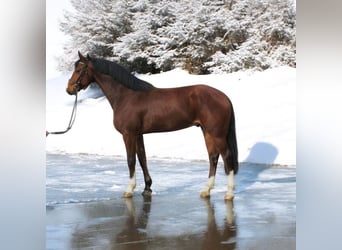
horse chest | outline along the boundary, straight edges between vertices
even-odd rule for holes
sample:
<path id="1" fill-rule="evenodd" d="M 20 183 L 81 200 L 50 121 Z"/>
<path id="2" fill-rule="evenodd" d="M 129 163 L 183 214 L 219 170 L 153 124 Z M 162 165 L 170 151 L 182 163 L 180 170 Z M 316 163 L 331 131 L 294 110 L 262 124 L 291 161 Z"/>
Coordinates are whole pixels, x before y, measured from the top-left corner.
<path id="1" fill-rule="evenodd" d="M 136 131 L 140 129 L 140 126 L 141 122 L 139 121 L 139 117 L 135 114 L 137 113 L 127 112 L 117 112 L 115 113 L 114 114 L 114 126 L 119 132 L 123 134 L 126 133 L 133 131 L 135 132 Z"/>

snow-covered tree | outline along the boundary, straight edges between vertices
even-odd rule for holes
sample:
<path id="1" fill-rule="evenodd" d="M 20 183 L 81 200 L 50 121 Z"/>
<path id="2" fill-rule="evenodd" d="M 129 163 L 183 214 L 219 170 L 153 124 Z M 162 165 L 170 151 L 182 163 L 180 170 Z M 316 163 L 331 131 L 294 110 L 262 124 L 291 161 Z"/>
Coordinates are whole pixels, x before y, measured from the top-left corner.
<path id="1" fill-rule="evenodd" d="M 70 0 L 74 10 L 66 12 L 65 11 L 64 18 L 60 23 L 61 30 L 70 37 L 69 41 L 65 44 L 64 49 L 65 56 L 60 63 L 60 67 L 63 69 L 69 69 L 77 57 L 77 51 L 89 52 L 96 56 L 109 58 L 113 57 L 113 47 L 119 37 L 123 36 L 125 34 L 133 31 L 131 27 L 131 16 L 125 11 L 121 11 L 127 8 L 125 1 L 99 0 Z"/>
<path id="2" fill-rule="evenodd" d="M 70 40 L 65 46 L 65 57 L 62 62 L 67 69 L 77 56 L 76 51 L 88 52 L 93 55 L 119 61 L 132 71 L 145 72 L 156 72 L 169 70 L 175 67 L 182 67 L 193 73 L 199 74 L 215 72 L 231 72 L 247 69 L 261 70 L 280 65 L 296 66 L 296 12 L 293 0 L 186 0 L 181 1 L 177 0 L 128 0 L 124 1 L 114 0 L 84 0 L 80 1 L 70 0 L 76 11 L 66 13 L 64 19 L 61 23 L 61 29 L 70 36 Z"/>

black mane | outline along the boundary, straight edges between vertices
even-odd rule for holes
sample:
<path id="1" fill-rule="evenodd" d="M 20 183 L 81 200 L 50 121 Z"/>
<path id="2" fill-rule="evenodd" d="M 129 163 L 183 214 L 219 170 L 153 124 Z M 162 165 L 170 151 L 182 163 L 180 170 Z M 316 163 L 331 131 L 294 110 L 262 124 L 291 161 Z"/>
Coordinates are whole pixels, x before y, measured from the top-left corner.
<path id="1" fill-rule="evenodd" d="M 147 91 L 151 89 L 156 88 L 153 85 L 147 82 L 136 77 L 128 71 L 123 67 L 116 63 L 103 59 L 91 58 L 91 62 L 93 63 L 95 70 L 96 70 L 104 74 L 110 75 L 114 80 L 126 87 L 133 90 L 143 91 Z"/>

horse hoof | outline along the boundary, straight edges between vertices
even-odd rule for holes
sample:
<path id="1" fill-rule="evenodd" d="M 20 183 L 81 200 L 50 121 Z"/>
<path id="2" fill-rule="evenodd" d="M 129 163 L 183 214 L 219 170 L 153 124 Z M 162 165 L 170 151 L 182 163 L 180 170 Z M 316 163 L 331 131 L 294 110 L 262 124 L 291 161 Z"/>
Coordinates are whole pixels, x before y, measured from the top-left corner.
<path id="1" fill-rule="evenodd" d="M 232 201 L 234 199 L 234 195 L 232 194 L 227 194 L 224 196 L 224 200 L 228 201 Z"/>
<path id="2" fill-rule="evenodd" d="M 151 197 L 152 195 L 152 190 L 144 190 L 142 193 L 143 196 L 147 197 Z"/>
<path id="3" fill-rule="evenodd" d="M 123 197 L 124 198 L 132 198 L 133 196 L 133 192 L 124 192 Z"/>
<path id="4" fill-rule="evenodd" d="M 210 193 L 206 191 L 202 191 L 200 194 L 200 197 L 203 198 L 209 198 L 210 197 Z"/>

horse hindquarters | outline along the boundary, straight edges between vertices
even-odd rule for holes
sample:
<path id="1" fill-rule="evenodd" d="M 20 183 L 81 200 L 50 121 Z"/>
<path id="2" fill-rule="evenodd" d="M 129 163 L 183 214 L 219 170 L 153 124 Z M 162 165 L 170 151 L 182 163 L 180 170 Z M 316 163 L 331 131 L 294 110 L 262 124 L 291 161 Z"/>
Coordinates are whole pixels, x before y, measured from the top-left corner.
<path id="1" fill-rule="evenodd" d="M 235 186 L 234 181 L 234 176 L 238 171 L 238 155 L 235 126 L 235 117 L 233 107 L 230 100 L 222 92 L 208 87 L 206 94 L 203 93 L 199 93 L 200 99 L 205 100 L 199 112 L 198 119 L 203 131 L 208 152 L 210 163 L 209 179 L 207 184 L 201 192 L 201 197 L 206 197 L 210 196 L 210 189 L 213 189 L 216 170 L 217 160 L 217 156 L 220 154 L 223 160 L 225 171 L 228 176 L 227 181 L 227 193 L 224 198 L 231 201 L 234 197 L 233 192 Z"/>

